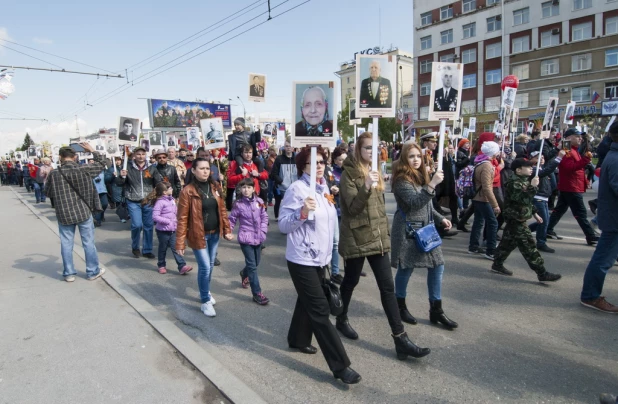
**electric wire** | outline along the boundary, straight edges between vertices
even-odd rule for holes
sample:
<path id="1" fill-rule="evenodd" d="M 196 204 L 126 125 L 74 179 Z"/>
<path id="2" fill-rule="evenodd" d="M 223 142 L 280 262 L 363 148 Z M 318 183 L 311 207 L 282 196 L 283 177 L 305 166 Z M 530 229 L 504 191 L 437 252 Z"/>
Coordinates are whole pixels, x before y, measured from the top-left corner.
<path id="1" fill-rule="evenodd" d="M 43 62 L 59 68 L 62 69 L 64 68 L 62 67 L 52 63 L 36 57 L 20 51 L 7 46 L 3 44 L 0 44 L 0 46 L 1 46 L 8 49 L 13 51 L 24 55 Z"/>

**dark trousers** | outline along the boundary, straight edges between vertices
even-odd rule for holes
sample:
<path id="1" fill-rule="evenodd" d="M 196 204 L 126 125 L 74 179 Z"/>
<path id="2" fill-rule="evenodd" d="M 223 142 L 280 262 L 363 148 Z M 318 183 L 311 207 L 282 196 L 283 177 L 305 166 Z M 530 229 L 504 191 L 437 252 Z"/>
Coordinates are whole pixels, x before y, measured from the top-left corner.
<path id="1" fill-rule="evenodd" d="M 226 198 L 225 203 L 226 201 L 226 208 L 229 212 L 230 211 L 232 210 L 233 198 L 235 192 L 235 188 L 227 188 Z"/>
<path id="2" fill-rule="evenodd" d="M 526 222 L 513 221 L 510 220 L 506 222 L 502 239 L 495 252 L 494 266 L 501 267 L 512 251 L 518 248 L 531 269 L 538 274 L 545 273 L 544 261 L 536 247 L 536 243 Z"/>
<path id="3" fill-rule="evenodd" d="M 104 214 L 107 209 L 109 204 L 108 196 L 106 193 L 102 193 L 98 195 L 101 203 L 102 211 L 100 211 L 93 214 L 94 218 L 97 222 L 101 222 L 104 218 Z"/>
<path id="4" fill-rule="evenodd" d="M 252 293 L 254 296 L 261 292 L 261 289 L 257 272 L 257 267 L 259 266 L 261 259 L 261 245 L 257 245 L 257 246 L 239 243 L 245 258 L 245 266 L 243 270 L 243 276 L 248 278 Z"/>
<path id="5" fill-rule="evenodd" d="M 284 192 L 280 192 L 277 190 L 275 190 L 274 197 L 275 198 L 274 211 L 275 218 L 277 219 L 279 214 L 281 202 L 284 196 Z"/>
<path id="6" fill-rule="evenodd" d="M 176 242 L 176 235 L 175 231 L 164 231 L 156 230 L 158 241 L 158 258 L 157 267 L 162 268 L 166 267 L 166 258 L 167 248 L 171 249 L 179 270 L 180 271 L 185 265 L 186 267 L 186 262 L 183 257 L 178 254 L 175 248 Z"/>
<path id="7" fill-rule="evenodd" d="M 493 193 L 496 199 L 498 204 L 501 211 L 501 212 L 497 217 L 498 224 L 498 228 L 502 227 L 503 223 L 504 225 L 504 220 L 502 212 L 504 209 L 504 197 L 503 192 L 501 187 L 494 187 L 493 189 Z"/>
<path id="8" fill-rule="evenodd" d="M 287 261 L 288 269 L 298 296 L 288 334 L 288 344 L 293 347 L 305 347 L 310 345 L 314 335 L 331 371 L 339 371 L 351 365 L 338 333 L 330 320 L 330 308 L 322 287 L 325 272 L 325 268 L 306 266 Z"/>
<path id="9" fill-rule="evenodd" d="M 344 311 L 339 318 L 346 319 L 348 310 L 354 289 L 359 282 L 365 259 L 366 258 L 374 274 L 380 293 L 382 305 L 388 320 L 393 335 L 403 334 L 404 330 L 395 294 L 393 276 L 391 271 L 389 253 L 382 255 L 377 254 L 366 257 L 353 258 L 345 260 L 344 264 L 345 268 L 345 274 L 340 289 L 344 306 Z"/>
<path id="10" fill-rule="evenodd" d="M 547 231 L 549 233 L 553 232 L 556 225 L 569 208 L 583 231 L 587 239 L 595 237 L 596 235 L 587 218 L 587 211 L 584 205 L 582 193 L 564 192 L 561 191 L 559 195 L 557 204 L 551 214 Z"/>

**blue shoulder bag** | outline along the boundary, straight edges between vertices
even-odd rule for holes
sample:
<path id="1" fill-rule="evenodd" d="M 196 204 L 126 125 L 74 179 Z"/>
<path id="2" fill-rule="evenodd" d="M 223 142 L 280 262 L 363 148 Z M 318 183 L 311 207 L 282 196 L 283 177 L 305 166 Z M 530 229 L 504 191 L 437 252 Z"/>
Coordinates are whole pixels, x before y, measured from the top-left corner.
<path id="1" fill-rule="evenodd" d="M 407 239 L 414 239 L 417 247 L 421 251 L 427 253 L 433 250 L 442 244 L 442 240 L 435 226 L 431 209 L 431 202 L 428 204 L 429 208 L 429 223 L 419 229 L 415 229 L 412 223 L 406 220 L 406 217 L 403 211 L 398 206 L 397 210 L 403 216 L 405 223 L 405 233 Z"/>

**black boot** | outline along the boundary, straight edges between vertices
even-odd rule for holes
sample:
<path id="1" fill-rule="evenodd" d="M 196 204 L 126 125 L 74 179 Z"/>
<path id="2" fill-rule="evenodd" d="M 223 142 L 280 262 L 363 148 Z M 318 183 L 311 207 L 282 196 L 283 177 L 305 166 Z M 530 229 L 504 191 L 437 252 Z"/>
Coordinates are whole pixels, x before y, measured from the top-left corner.
<path id="1" fill-rule="evenodd" d="M 358 335 L 356 331 L 351 327 L 347 318 L 348 317 L 337 317 L 336 324 L 336 329 L 340 331 L 344 336 L 350 339 L 354 340 L 358 339 Z"/>
<path id="2" fill-rule="evenodd" d="M 416 345 L 409 339 L 408 335 L 405 332 L 397 336 L 393 336 L 396 348 L 397 356 L 398 360 L 405 360 L 409 356 L 416 358 L 420 358 L 426 356 L 431 352 L 429 348 L 421 348 Z"/>
<path id="3" fill-rule="evenodd" d="M 417 321 L 409 312 L 406 305 L 405 298 L 397 298 L 398 308 L 399 306 L 400 316 L 402 321 L 409 324 L 416 325 Z"/>
<path id="4" fill-rule="evenodd" d="M 434 301 L 430 301 L 430 322 L 434 324 L 440 323 L 444 325 L 447 329 L 451 330 L 458 327 L 457 323 L 449 319 L 444 313 L 442 306 L 442 300 L 436 300 Z"/>
<path id="5" fill-rule="evenodd" d="M 348 384 L 355 384 L 361 381 L 361 376 L 355 371 L 349 367 L 342 370 L 333 372 L 335 379 L 340 379 L 343 383 Z"/>

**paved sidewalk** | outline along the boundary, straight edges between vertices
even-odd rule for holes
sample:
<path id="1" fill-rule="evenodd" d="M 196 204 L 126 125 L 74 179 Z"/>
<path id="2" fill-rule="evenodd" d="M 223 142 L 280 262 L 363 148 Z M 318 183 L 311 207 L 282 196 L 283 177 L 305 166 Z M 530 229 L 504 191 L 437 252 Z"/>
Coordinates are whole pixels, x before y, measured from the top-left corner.
<path id="1" fill-rule="evenodd" d="M 165 340 L 124 300 L 102 280 L 90 281 L 85 280 L 85 262 L 75 255 L 78 278 L 73 284 L 62 282 L 62 266 L 58 237 L 5 187 L 0 188 L 0 239 L 2 240 L 0 258 L 0 391 L 0 403 L 228 403 L 216 388 Z"/>

